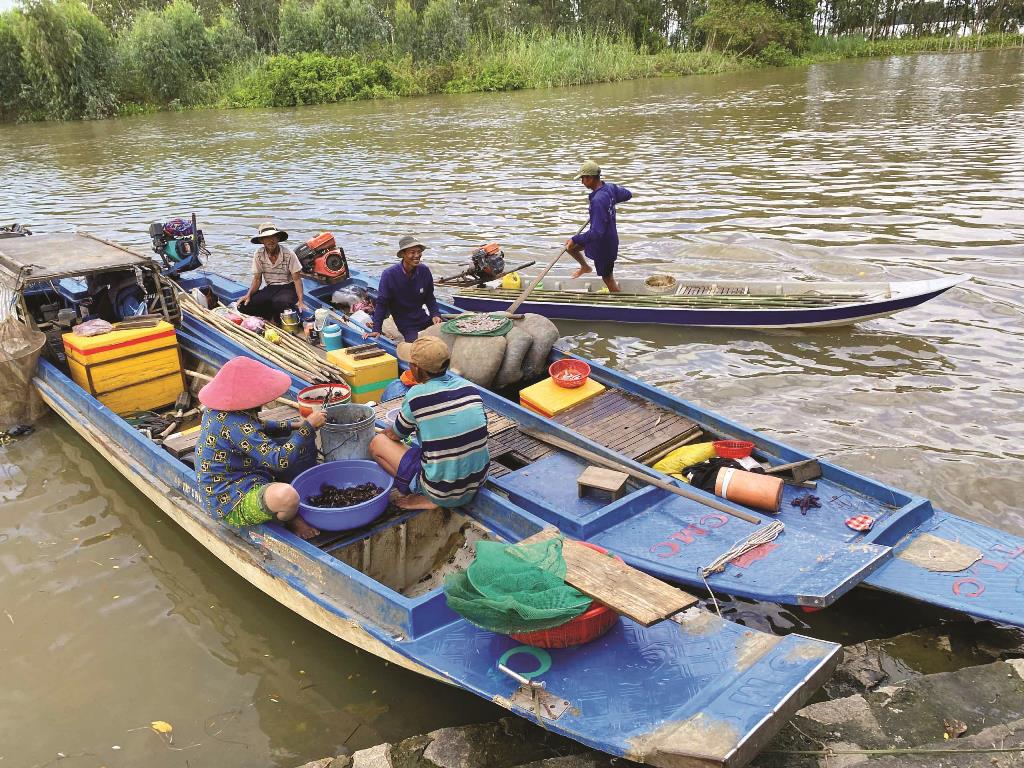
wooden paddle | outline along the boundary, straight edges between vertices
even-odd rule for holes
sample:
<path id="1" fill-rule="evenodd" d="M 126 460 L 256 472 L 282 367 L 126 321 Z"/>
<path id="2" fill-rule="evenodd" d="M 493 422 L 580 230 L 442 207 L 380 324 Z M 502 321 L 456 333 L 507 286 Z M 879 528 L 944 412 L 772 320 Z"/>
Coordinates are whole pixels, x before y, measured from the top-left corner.
<path id="1" fill-rule="evenodd" d="M 558 254 L 523 291 L 513 304 L 506 311 L 506 315 L 510 316 L 514 315 L 519 307 L 528 297 L 540 282 L 555 265 L 563 254 L 569 250 L 567 246 L 561 249 Z M 576 234 L 581 233 L 590 223 L 590 218 L 578 229 Z"/>
<path id="2" fill-rule="evenodd" d="M 653 474 L 641 471 L 621 462 L 607 458 L 554 435 L 535 429 L 519 426 L 521 432 L 540 441 L 569 452 L 586 460 L 627 474 L 641 481 L 735 517 L 755 525 L 761 525 L 761 519 L 729 506 L 714 499 L 705 498 L 689 488 L 674 485 Z"/>

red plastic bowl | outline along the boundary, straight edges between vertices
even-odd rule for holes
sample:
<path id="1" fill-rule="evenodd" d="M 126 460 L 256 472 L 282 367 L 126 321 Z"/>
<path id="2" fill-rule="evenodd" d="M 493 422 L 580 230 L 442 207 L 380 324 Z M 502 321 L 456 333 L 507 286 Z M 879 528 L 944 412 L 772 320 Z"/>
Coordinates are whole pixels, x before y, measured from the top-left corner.
<path id="1" fill-rule="evenodd" d="M 591 372 L 590 366 L 584 361 L 572 359 L 563 359 L 550 364 L 548 371 L 550 376 L 557 385 L 564 388 L 578 388 L 585 384 Z"/>
<path id="2" fill-rule="evenodd" d="M 511 638 L 528 645 L 545 648 L 565 648 L 589 642 L 608 632 L 618 619 L 618 614 L 604 604 L 594 600 L 590 608 L 582 614 L 557 627 L 529 632 L 512 634 Z M 586 542 L 577 542 L 602 554 L 606 554 L 607 550 L 599 546 Z M 616 560 L 622 561 L 621 557 L 615 556 Z"/>
<path id="3" fill-rule="evenodd" d="M 730 458 L 735 459 L 749 457 L 754 447 L 753 442 L 734 440 L 713 441 L 713 447 L 717 455 L 722 458 Z"/>

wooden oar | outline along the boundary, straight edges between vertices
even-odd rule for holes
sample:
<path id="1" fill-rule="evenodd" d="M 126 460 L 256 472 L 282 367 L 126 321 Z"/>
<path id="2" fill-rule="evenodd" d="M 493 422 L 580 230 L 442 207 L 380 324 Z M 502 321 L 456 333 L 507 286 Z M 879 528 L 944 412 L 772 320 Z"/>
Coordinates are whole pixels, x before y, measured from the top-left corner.
<path id="1" fill-rule="evenodd" d="M 761 525 L 761 519 L 731 507 L 714 499 L 704 498 L 691 489 L 674 485 L 656 476 L 636 469 L 624 463 L 607 458 L 547 432 L 520 426 L 521 432 L 540 441 L 569 452 L 595 464 L 599 464 L 611 469 L 617 470 L 646 483 L 738 518 L 755 525 Z"/>
<path id="2" fill-rule="evenodd" d="M 568 248 L 566 245 L 560 250 L 558 254 L 538 275 L 523 291 L 518 298 L 506 311 L 507 316 L 514 315 L 519 307 L 528 297 L 540 282 L 555 265 L 563 254 L 567 252 Z M 576 234 L 578 234 L 590 224 L 590 218 L 578 229 Z"/>

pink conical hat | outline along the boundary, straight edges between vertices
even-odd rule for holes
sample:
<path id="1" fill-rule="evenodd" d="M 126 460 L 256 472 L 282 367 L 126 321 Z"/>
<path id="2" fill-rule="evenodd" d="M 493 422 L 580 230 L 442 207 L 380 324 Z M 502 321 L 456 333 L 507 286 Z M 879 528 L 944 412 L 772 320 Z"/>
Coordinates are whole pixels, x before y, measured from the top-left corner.
<path id="1" fill-rule="evenodd" d="M 283 395 L 291 387 L 291 378 L 286 374 L 248 357 L 241 356 L 234 358 L 226 363 L 212 380 L 200 389 L 198 396 L 201 403 L 211 409 L 231 411 L 247 410 L 261 406 Z"/>

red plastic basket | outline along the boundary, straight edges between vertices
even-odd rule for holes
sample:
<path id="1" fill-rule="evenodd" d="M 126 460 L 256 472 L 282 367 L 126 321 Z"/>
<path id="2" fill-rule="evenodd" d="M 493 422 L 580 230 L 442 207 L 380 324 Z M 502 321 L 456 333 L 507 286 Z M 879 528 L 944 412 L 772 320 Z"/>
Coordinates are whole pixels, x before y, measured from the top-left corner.
<path id="1" fill-rule="evenodd" d="M 511 638 L 528 645 L 545 648 L 565 648 L 589 642 L 608 632 L 618 619 L 618 614 L 610 608 L 595 600 L 586 612 L 557 627 L 529 632 L 512 634 Z M 608 552 L 605 548 L 586 542 L 577 542 L 604 555 Z M 615 556 L 617 560 L 621 561 L 621 557 Z"/>
<path id="2" fill-rule="evenodd" d="M 550 376 L 557 385 L 564 388 L 578 388 L 585 384 L 591 372 L 590 366 L 584 361 L 572 359 L 563 359 L 550 364 L 548 371 Z"/>
<path id="3" fill-rule="evenodd" d="M 754 447 L 753 442 L 734 440 L 713 441 L 713 447 L 718 457 L 735 459 L 749 457 Z"/>

